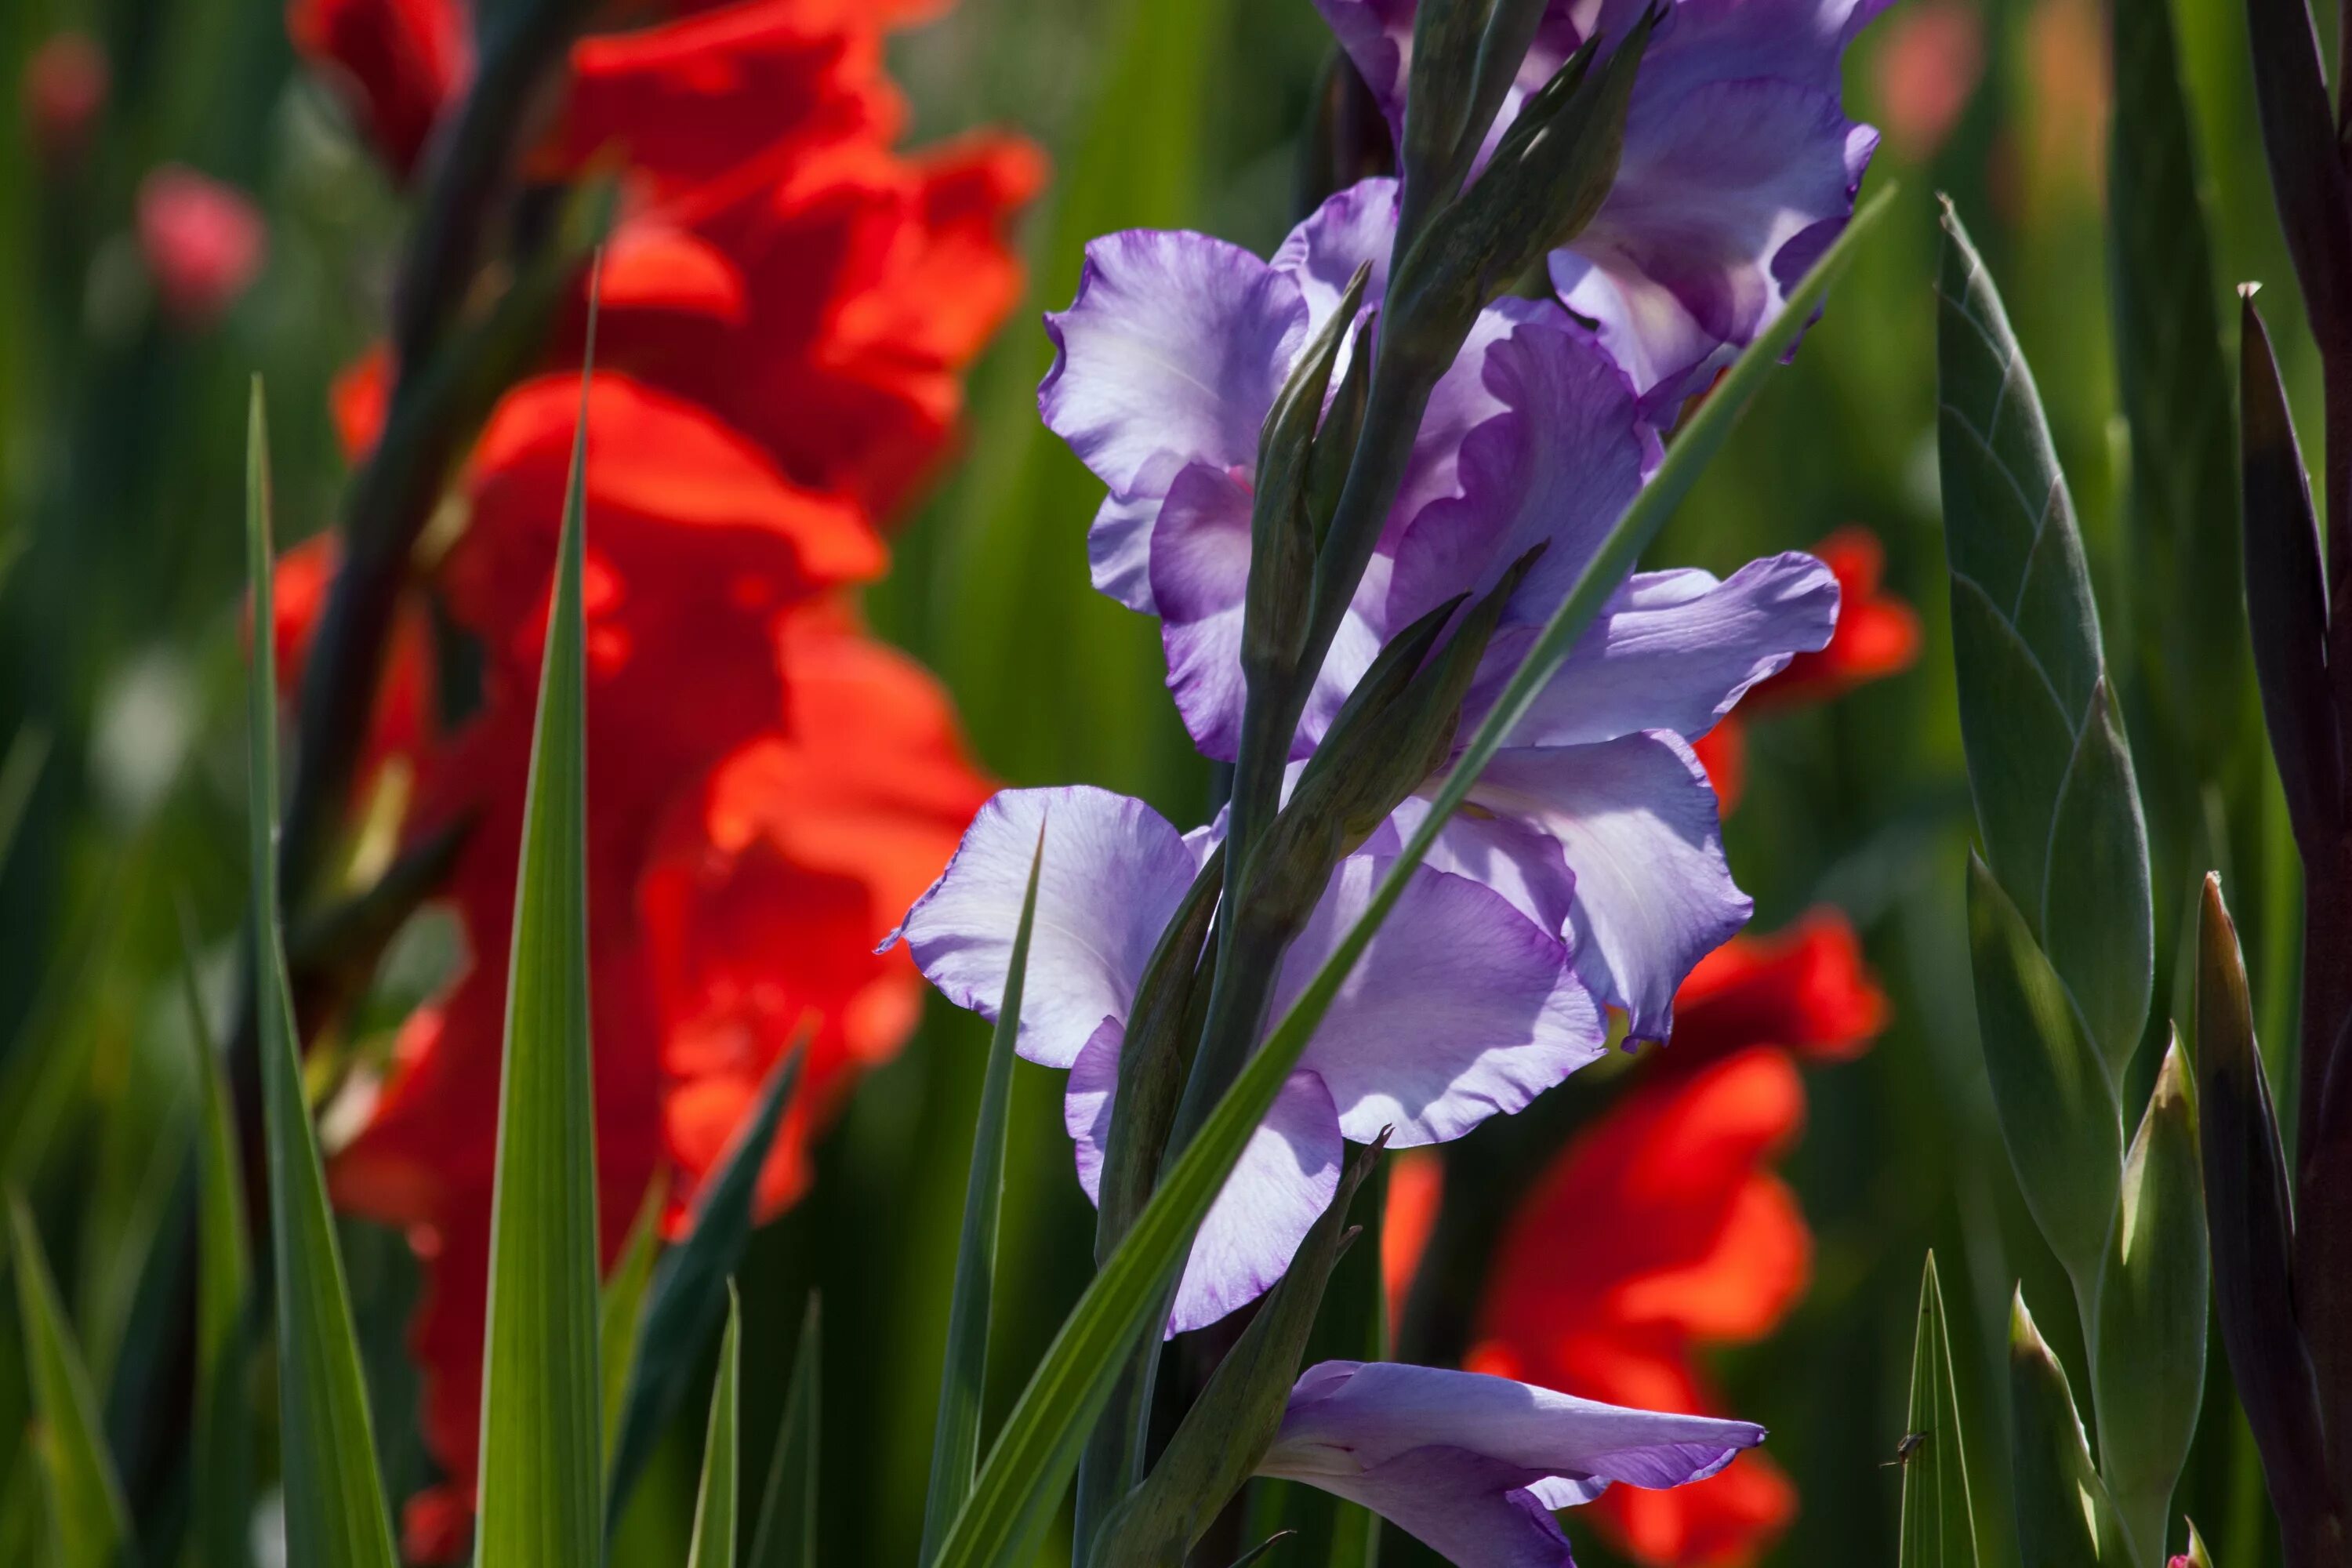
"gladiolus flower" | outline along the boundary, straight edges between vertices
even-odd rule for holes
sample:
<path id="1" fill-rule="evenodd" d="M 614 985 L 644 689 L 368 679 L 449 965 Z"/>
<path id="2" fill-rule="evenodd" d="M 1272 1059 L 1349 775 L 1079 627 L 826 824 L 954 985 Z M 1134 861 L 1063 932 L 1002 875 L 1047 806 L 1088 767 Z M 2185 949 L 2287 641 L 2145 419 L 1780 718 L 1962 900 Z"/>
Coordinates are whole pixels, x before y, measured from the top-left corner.
<path id="1" fill-rule="evenodd" d="M 287 14 L 288 31 L 297 49 L 313 68 L 329 75 L 362 132 L 370 138 L 394 175 L 404 182 L 414 171 L 441 110 L 472 74 L 471 31 L 467 7 L 457 0 L 291 0 Z"/>
<path id="2" fill-rule="evenodd" d="M 182 165 L 167 165 L 150 173 L 141 184 L 137 198 L 136 226 L 142 252 L 167 319 L 184 330 L 200 330 L 212 324 L 247 289 L 261 268 L 267 247 L 266 232 L 258 211 L 243 193 Z"/>
<path id="3" fill-rule="evenodd" d="M 1949 135 L 1981 76 L 1984 63 L 1983 19 L 1974 0 L 1915 0 L 1890 20 L 1875 57 L 1876 98 L 1889 141 L 1897 153 L 1914 163 L 1933 158 Z"/>
<path id="4" fill-rule="evenodd" d="M 85 32 L 65 31 L 51 36 L 30 53 L 21 78 L 21 100 L 26 126 L 35 151 L 47 169 L 61 170 L 78 163 L 109 95 L 110 74 L 107 58 L 98 42 Z"/>
<path id="5" fill-rule="evenodd" d="M 1905 601 L 1881 590 L 1885 549 L 1870 531 L 1850 526 L 1816 543 L 1811 552 L 1832 571 L 1841 590 L 1841 611 L 1835 630 L 1825 647 L 1796 655 L 1782 670 L 1759 684 L 1748 695 L 1747 705 L 1751 710 L 1829 700 L 1866 683 L 1906 669 L 1916 658 L 1921 634 L 1918 614 Z"/>
<path id="6" fill-rule="evenodd" d="M 1889 1003 L 1866 965 L 1851 922 L 1838 910 L 1822 908 L 1786 930 L 1763 937 L 1739 936 L 1700 961 L 1677 993 L 1677 1027 L 1669 1050 L 1657 1056 L 1657 1065 L 1671 1070 L 1715 1059 L 1754 1044 L 1774 1044 L 1812 1062 L 1847 1061 L 1865 1049 L 1889 1021 Z"/>
<path id="7" fill-rule="evenodd" d="M 1612 1495 L 1616 1486 L 1670 1489 L 1716 1475 L 1766 1435 L 1754 1424 L 1599 1404 L 1496 1376 L 1403 1364 L 1327 1362 L 1307 1370 L 1296 1384 L 1278 1435 L 1258 1473 L 1302 1482 L 1369 1508 L 1465 1568 L 1572 1568 L 1572 1555 L 1551 1511 Z"/>

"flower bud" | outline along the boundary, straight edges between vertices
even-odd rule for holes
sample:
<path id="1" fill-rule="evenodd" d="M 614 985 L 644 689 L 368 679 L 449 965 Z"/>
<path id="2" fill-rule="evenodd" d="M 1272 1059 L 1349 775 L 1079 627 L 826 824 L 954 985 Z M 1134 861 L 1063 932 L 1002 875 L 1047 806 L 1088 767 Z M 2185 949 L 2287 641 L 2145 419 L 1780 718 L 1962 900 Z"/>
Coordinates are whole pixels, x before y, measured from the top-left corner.
<path id="1" fill-rule="evenodd" d="M 2083 1568 L 2104 1562 L 2124 1562 L 2119 1532 L 2104 1485 L 2092 1462 L 2085 1436 L 2063 1368 L 2040 1334 L 2020 1289 L 2013 1297 L 2010 1347 L 2012 1411 L 2013 1501 L 2024 1568 Z"/>
<path id="2" fill-rule="evenodd" d="M 79 163 L 109 96 L 110 72 L 107 58 L 99 44 L 86 33 L 69 30 L 55 34 L 37 47 L 27 58 L 21 80 L 22 110 L 32 147 L 42 166 L 55 173 L 68 170 Z"/>
<path id="3" fill-rule="evenodd" d="M 200 331 L 215 323 L 252 283 L 266 256 L 267 237 L 263 223 L 252 202 L 237 190 L 182 165 L 166 165 L 149 174 L 140 187 L 137 203 L 137 229 L 141 251 L 168 321 L 184 331 Z"/>

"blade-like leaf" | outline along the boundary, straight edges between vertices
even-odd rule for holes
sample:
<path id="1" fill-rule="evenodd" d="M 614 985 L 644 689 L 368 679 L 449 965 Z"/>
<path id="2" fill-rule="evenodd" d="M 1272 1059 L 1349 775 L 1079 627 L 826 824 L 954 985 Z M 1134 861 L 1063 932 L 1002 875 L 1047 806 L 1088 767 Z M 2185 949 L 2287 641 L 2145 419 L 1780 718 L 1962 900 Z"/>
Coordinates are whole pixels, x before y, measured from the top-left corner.
<path id="1" fill-rule="evenodd" d="M 1915 1346 L 1906 1443 L 1917 1440 L 1904 1460 L 1898 1568 L 1975 1568 L 1978 1559 L 1962 1435 L 1946 1318 L 1933 1252 L 1929 1252 L 1923 1274 Z"/>
<path id="2" fill-rule="evenodd" d="M 2109 142 L 2110 278 L 2119 396 L 2130 427 L 2132 553 L 2143 583 L 2143 659 L 2161 683 L 2171 724 L 2196 745 L 2195 763 L 2210 775 L 2237 731 L 2246 657 L 2238 554 L 2231 526 L 2238 498 L 2233 470 L 2233 430 L 2193 133 L 2180 79 L 2171 5 L 2149 3 L 2109 6 L 2115 94 Z"/>
<path id="3" fill-rule="evenodd" d="M 667 1173 L 657 1172 L 647 1188 L 621 1253 L 604 1283 L 600 1300 L 599 1342 L 604 1462 L 609 1471 L 631 1375 L 635 1367 L 642 1311 L 660 1246 L 660 1225 L 669 1194 Z"/>
<path id="4" fill-rule="evenodd" d="M 19 728 L 12 736 L 0 764 L 0 868 L 5 868 L 47 760 L 50 742 L 47 729 L 29 723 Z"/>
<path id="5" fill-rule="evenodd" d="M 588 963 L 585 647 L 583 589 L 588 374 L 585 370 L 558 548 L 526 796 L 509 981 L 485 1340 L 477 1563 L 485 1568 L 593 1563 L 602 1552 L 601 1369 L 598 1350 L 598 1226 Z"/>
<path id="6" fill-rule="evenodd" d="M 1232 1568 L 1247 1568 L 1264 1559 L 1276 1546 L 1296 1537 L 1297 1531 L 1286 1530 L 1271 1535 L 1248 1551 L 1232 1564 Z"/>
<path id="7" fill-rule="evenodd" d="M 255 637 L 248 680 L 250 928 L 255 963 L 279 1343 L 280 1438 L 288 1562 L 330 1568 L 395 1568 L 394 1553 L 341 1252 L 302 1080 L 276 877 L 275 848 L 278 831 L 277 682 L 270 640 Z M 267 433 L 257 380 L 251 405 L 247 462 L 247 562 L 254 625 L 273 624 Z"/>
<path id="8" fill-rule="evenodd" d="M 728 1289 L 728 1309 L 709 1411 L 688 1568 L 733 1568 L 737 1555 L 738 1510 L 740 1339 L 740 1302 L 731 1280 Z"/>
<path id="9" fill-rule="evenodd" d="M 235 1568 L 249 1558 L 252 1447 L 245 1377 L 253 1322 L 251 1261 L 242 1169 L 230 1098 L 196 977 L 193 926 L 183 904 L 184 976 L 201 1100 L 198 1160 L 197 1357 L 194 1406 L 199 1436 L 193 1446 L 192 1528 L 199 1560 L 210 1568 Z"/>
<path id="10" fill-rule="evenodd" d="M 2247 0 L 2246 9 L 2260 125 L 2281 222 L 2315 331 L 2325 343 L 2342 345 L 2352 324 L 2352 200 L 2340 155 L 2315 27 L 2306 0 Z"/>
<path id="11" fill-rule="evenodd" d="M 2328 853 L 2341 816 L 2338 717 L 2326 661 L 2330 612 L 2316 516 L 2286 396 L 2251 287 L 2242 292 L 2241 395 L 2244 574 L 2253 652 L 2266 725 L 2294 830 L 2307 857 Z"/>
<path id="12" fill-rule="evenodd" d="M 2189 1568 L 2213 1568 L 2213 1562 L 2208 1547 L 2193 1521 L 2185 1521 L 2188 1537 L 2187 1551 L 2183 1553 Z"/>
<path id="13" fill-rule="evenodd" d="M 2100 1291 L 2093 1374 L 2102 1473 L 2138 1560 L 2160 1558 L 2172 1491 L 2187 1458 L 2201 1405 L 2208 1333 L 2208 1261 L 2195 1106 L 2189 1093 L 2186 1054 L 2176 1036 L 2164 1059 L 2156 1087 L 2126 1157 L 2117 1228 Z"/>
<path id="14" fill-rule="evenodd" d="M 2217 1317 L 2242 1404 L 2259 1448 L 2274 1508 L 2288 1521 L 2306 1518 L 2327 1491 L 2317 1384 L 2296 1317 L 2291 1264 L 2294 1221 L 2282 1143 L 2252 1028 L 2251 1000 L 2235 928 L 2223 901 L 2218 877 L 2208 874 L 2201 893 L 2197 984 L 2199 1097 L 2208 1228 Z"/>
<path id="15" fill-rule="evenodd" d="M 1988 858 L 2069 990 L 2114 1078 L 2136 1051 L 2146 1021 L 2153 974 L 2153 933 L 2146 837 L 2137 789 L 2102 658 L 2099 626 L 2070 495 L 2057 463 L 2037 391 L 1991 279 L 1948 204 L 1938 312 L 1939 449 L 1960 714 L 1972 793 Z"/>
<path id="16" fill-rule="evenodd" d="M 1979 1035 L 1998 1120 L 2021 1193 L 2040 1229 L 2074 1279 L 2081 1301 L 2094 1300 L 2117 1208 L 2123 1145 L 2119 1109 L 2089 1037 L 2056 972 L 2041 952 L 2000 882 L 1972 852 L 1969 863 L 1967 904 Z"/>
<path id="17" fill-rule="evenodd" d="M 970 1488 L 977 1468 L 1015 1048 L 1045 843 L 1042 825 L 1015 935 L 983 1082 L 973 1143 L 949 1324 L 919 1562 L 928 1563 Z"/>
<path id="18" fill-rule="evenodd" d="M 821 1410 L 822 1326 L 820 1301 L 813 1293 L 807 1306 L 766 1485 L 759 1522 L 747 1568 L 816 1568 L 816 1510 Z"/>
<path id="19" fill-rule="evenodd" d="M 2104 1562 L 2123 1568 L 2128 1563 L 2103 1484 L 2091 1461 L 2087 1442 L 2063 1368 L 2040 1335 L 2020 1290 L 2013 1299 L 2010 1349 L 2012 1400 L 2014 1496 L 2020 1545 L 2025 1568 L 2090 1568 Z"/>
<path id="20" fill-rule="evenodd" d="M 17 1296 L 37 1424 L 34 1438 L 46 1488 L 52 1534 L 63 1568 L 110 1568 L 131 1559 L 132 1552 L 129 1516 L 113 1463 L 104 1445 L 96 1401 L 32 1220 L 19 1197 L 10 1193 L 9 1204 Z"/>
<path id="21" fill-rule="evenodd" d="M 1473 736 L 1422 823 L 1392 862 L 1367 909 L 1210 1114 L 1189 1145 L 1164 1169 L 1160 1188 L 1066 1319 L 1003 1426 L 936 1561 L 944 1568 L 997 1567 L 1021 1563 L 1071 1476 L 1083 1438 L 1102 1408 L 1130 1346 L 1146 1332 L 1194 1233 L 1324 1015 L 1445 823 L 1465 800 L 1474 782 L 1721 445 L 1750 397 L 1802 330 L 1832 281 L 1886 209 L 1892 187 L 1882 187 L 1790 295 L 1782 314 L 1749 346 L 1682 430 L 1652 481 L 1608 533 Z"/>
<path id="22" fill-rule="evenodd" d="M 683 1242 L 668 1249 L 656 1268 L 649 1302 L 645 1310 L 617 1436 L 614 1442 L 604 1522 L 608 1531 L 617 1522 L 631 1487 L 685 1396 L 704 1347 L 724 1316 L 728 1280 L 736 1273 L 751 1233 L 754 1193 L 802 1068 L 805 1037 L 793 1044 L 774 1067 L 754 1110 L 718 1173 L 697 1199 L 692 1229 Z"/>

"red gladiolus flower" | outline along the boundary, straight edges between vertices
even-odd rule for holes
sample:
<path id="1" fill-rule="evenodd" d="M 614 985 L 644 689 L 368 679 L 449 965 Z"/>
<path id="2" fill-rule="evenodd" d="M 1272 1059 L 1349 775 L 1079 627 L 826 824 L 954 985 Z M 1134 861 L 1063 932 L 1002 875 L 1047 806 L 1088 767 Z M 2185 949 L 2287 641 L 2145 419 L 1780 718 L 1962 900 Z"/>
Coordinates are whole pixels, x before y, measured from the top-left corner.
<path id="1" fill-rule="evenodd" d="M 184 330 L 200 330 L 214 323 L 253 282 L 266 256 L 267 236 L 261 217 L 250 200 L 236 189 L 181 165 L 166 165 L 149 174 L 139 187 L 136 217 L 140 247 L 167 319 Z"/>
<path id="2" fill-rule="evenodd" d="M 1875 535 L 1861 528 L 1846 528 L 1814 545 L 1812 552 L 1831 568 L 1841 589 L 1840 614 L 1831 642 L 1820 651 L 1798 654 L 1781 672 L 1759 685 L 1742 702 L 1749 710 L 1825 700 L 1907 668 L 1916 656 L 1921 633 L 1916 613 L 1903 600 L 1879 592 L 1885 552 Z"/>
<path id="3" fill-rule="evenodd" d="M 1675 994 L 1675 1029 L 1666 1049 L 1654 1054 L 1654 1067 L 1673 1071 L 1712 1060 L 1755 1044 L 1775 1045 L 1813 1062 L 1842 1061 L 1859 1055 L 1887 1025 L 1890 1004 L 1870 973 L 1850 921 L 1840 911 L 1825 908 L 1769 936 L 1735 938 L 1700 961 Z"/>
<path id="4" fill-rule="evenodd" d="M 21 100 L 26 126 L 34 150 L 45 167 L 64 171 L 79 161 L 109 95 L 110 75 L 107 58 L 97 41 L 81 31 L 64 31 L 48 37 L 27 57 L 21 80 Z"/>
<path id="5" fill-rule="evenodd" d="M 1925 0 L 1901 8 L 1888 20 L 1875 55 L 1878 116 L 1890 146 L 1907 162 L 1925 162 L 1939 150 L 1957 122 L 1981 76 L 1984 65 L 1984 23 L 1974 0 Z"/>
<path id="6" fill-rule="evenodd" d="M 312 67 L 330 76 L 362 132 L 369 136 L 394 174 L 404 182 L 412 174 L 440 112 L 472 74 L 471 31 L 467 8 L 457 0 L 292 0 L 287 14 L 287 27 L 296 47 Z"/>

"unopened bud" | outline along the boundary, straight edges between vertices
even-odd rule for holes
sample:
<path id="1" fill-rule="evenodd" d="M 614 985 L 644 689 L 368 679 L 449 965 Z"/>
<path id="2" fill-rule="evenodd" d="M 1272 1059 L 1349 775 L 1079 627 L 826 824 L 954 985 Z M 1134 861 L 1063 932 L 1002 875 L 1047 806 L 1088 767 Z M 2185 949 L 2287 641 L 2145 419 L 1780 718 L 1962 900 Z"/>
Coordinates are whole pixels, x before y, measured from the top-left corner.
<path id="1" fill-rule="evenodd" d="M 53 172 L 68 171 L 79 162 L 109 96 L 110 75 L 106 56 L 99 44 L 86 33 L 64 30 L 47 38 L 28 56 L 21 80 L 22 112 L 34 152 L 43 167 Z"/>

